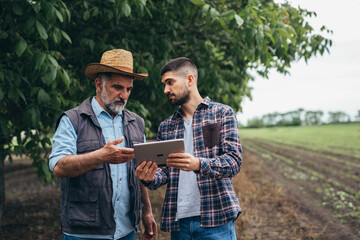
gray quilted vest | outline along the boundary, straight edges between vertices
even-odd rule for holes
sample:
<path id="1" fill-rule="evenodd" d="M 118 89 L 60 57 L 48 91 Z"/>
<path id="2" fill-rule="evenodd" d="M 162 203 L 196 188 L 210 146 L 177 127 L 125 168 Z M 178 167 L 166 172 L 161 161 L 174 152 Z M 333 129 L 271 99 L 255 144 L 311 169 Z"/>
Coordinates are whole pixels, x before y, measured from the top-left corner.
<path id="1" fill-rule="evenodd" d="M 102 164 L 96 168 L 77 177 L 61 179 L 61 223 L 63 231 L 67 233 L 75 234 L 113 235 L 115 230 L 114 210 L 112 203 L 112 198 L 113 190 L 109 164 Z M 81 154 L 97 150 L 101 148 L 106 144 L 102 132 L 102 130 L 92 110 L 90 97 L 79 106 L 63 113 L 68 116 L 74 127 L 77 134 L 77 154 Z M 144 120 L 134 113 L 124 110 L 123 117 L 124 134 L 127 147 L 132 148 L 133 144 L 144 142 L 144 133 L 145 129 Z M 131 204 L 131 221 L 136 229 L 140 221 L 141 211 L 141 195 L 139 181 L 135 176 L 136 161 L 133 158 L 127 165 Z M 58 120 L 57 126 L 62 116 Z"/>

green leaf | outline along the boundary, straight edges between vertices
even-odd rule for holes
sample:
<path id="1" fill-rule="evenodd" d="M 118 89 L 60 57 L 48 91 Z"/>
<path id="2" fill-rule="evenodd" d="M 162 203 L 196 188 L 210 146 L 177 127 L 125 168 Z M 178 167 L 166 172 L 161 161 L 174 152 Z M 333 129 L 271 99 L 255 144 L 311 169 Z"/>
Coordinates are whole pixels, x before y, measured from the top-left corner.
<path id="1" fill-rule="evenodd" d="M 190 0 L 194 5 L 201 6 L 205 5 L 205 2 L 202 0 Z"/>
<path id="2" fill-rule="evenodd" d="M 243 25 L 244 21 L 239 15 L 235 14 L 234 16 L 237 24 L 239 27 Z"/>
<path id="3" fill-rule="evenodd" d="M 35 69 L 37 69 L 41 68 L 41 67 L 43 64 L 45 60 L 46 56 L 46 54 L 40 52 L 36 52 L 34 55 L 35 61 Z"/>
<path id="4" fill-rule="evenodd" d="M 60 22 L 63 22 L 64 18 L 63 20 L 63 15 L 61 14 L 59 10 L 55 9 L 55 12 Z"/>
<path id="5" fill-rule="evenodd" d="M 47 55 L 47 56 L 49 60 L 53 65 L 54 66 L 57 68 L 59 65 L 56 59 L 50 55 Z"/>
<path id="6" fill-rule="evenodd" d="M 42 39 L 47 40 L 48 36 L 48 35 L 45 29 L 42 24 L 38 21 L 36 19 L 36 27 L 40 36 Z"/>
<path id="7" fill-rule="evenodd" d="M 18 88 L 16 90 L 18 94 L 23 100 L 25 103 L 26 105 L 27 103 L 26 99 L 22 91 Z"/>
<path id="8" fill-rule="evenodd" d="M 275 43 L 275 41 L 273 37 L 270 33 L 266 32 L 263 33 L 271 40 L 274 45 Z"/>
<path id="9" fill-rule="evenodd" d="M 128 3 L 126 3 L 124 4 L 122 9 L 124 14 L 126 17 L 130 16 L 131 12 L 131 8 Z"/>
<path id="10" fill-rule="evenodd" d="M 36 3 L 31 5 L 35 12 L 38 13 L 39 13 L 39 12 L 41 9 L 41 7 L 39 3 Z"/>
<path id="11" fill-rule="evenodd" d="M 41 104 L 47 104 L 49 103 L 51 99 L 50 97 L 43 88 L 41 88 L 38 93 L 38 103 Z"/>
<path id="12" fill-rule="evenodd" d="M 220 17 L 220 13 L 214 8 L 211 8 L 210 11 L 210 15 L 213 17 L 211 18 L 217 19 L 215 18 Z"/>
<path id="13" fill-rule="evenodd" d="M 51 83 L 56 79 L 57 73 L 57 68 L 55 67 L 50 67 L 50 69 L 48 73 L 48 82 Z"/>
<path id="14" fill-rule="evenodd" d="M 206 4 L 202 7 L 202 13 L 203 15 L 207 15 L 208 12 L 210 8 L 210 5 Z"/>
<path id="15" fill-rule="evenodd" d="M 15 51 L 18 57 L 20 57 L 24 52 L 27 46 L 27 44 L 25 40 L 21 37 L 20 38 L 16 45 L 15 46 Z"/>
<path id="16" fill-rule="evenodd" d="M 52 36 L 55 44 L 57 44 L 61 42 L 62 36 L 61 32 L 58 28 L 54 28 L 53 33 L 52 31 Z"/>
<path id="17" fill-rule="evenodd" d="M 0 88 L 0 101 L 2 101 L 4 96 L 3 92 Z"/>
<path id="18" fill-rule="evenodd" d="M 65 39 L 71 44 L 72 44 L 72 43 L 71 39 L 67 33 L 63 31 L 61 31 L 62 34 Z"/>
<path id="19" fill-rule="evenodd" d="M 83 18 L 86 22 L 90 17 L 90 11 L 88 10 L 86 10 L 83 15 Z"/>
<path id="20" fill-rule="evenodd" d="M 218 21 L 224 29 L 225 28 L 227 27 L 225 23 L 222 18 L 218 18 Z"/>
<path id="21" fill-rule="evenodd" d="M 70 80 L 69 75 L 68 75 L 66 70 L 62 69 L 63 70 L 59 70 L 58 73 L 60 77 L 63 81 L 67 88 L 69 88 L 70 84 Z"/>

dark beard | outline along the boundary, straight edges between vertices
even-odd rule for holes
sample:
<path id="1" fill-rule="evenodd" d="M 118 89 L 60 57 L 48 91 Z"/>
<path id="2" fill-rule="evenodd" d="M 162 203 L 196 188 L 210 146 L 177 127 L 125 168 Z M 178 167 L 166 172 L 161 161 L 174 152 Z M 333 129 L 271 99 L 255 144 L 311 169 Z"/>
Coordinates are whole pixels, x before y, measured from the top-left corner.
<path id="1" fill-rule="evenodd" d="M 189 101 L 190 97 L 190 91 L 187 89 L 185 89 L 183 93 L 180 97 L 179 99 L 176 99 L 176 96 L 172 94 L 168 94 L 168 95 L 172 95 L 175 96 L 175 98 L 173 99 L 169 99 L 170 104 L 173 105 L 181 105 Z"/>

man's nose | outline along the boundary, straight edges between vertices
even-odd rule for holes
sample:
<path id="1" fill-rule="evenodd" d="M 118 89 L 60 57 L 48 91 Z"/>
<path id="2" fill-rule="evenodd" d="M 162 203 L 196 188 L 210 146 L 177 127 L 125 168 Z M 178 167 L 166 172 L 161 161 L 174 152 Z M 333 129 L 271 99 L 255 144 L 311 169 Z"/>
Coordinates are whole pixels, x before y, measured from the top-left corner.
<path id="1" fill-rule="evenodd" d="M 170 92 L 170 88 L 167 86 L 165 86 L 164 89 L 164 93 L 167 94 Z"/>
<path id="2" fill-rule="evenodd" d="M 128 100 L 128 98 L 130 94 L 130 92 L 125 89 L 121 91 L 120 92 L 118 95 L 121 99 Z"/>

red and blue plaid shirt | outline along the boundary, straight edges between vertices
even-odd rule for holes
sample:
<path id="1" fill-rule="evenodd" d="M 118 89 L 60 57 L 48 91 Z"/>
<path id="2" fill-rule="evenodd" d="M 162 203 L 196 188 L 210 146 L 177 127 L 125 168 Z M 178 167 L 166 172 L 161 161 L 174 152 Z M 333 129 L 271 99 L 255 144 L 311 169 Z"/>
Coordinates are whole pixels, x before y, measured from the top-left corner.
<path id="1" fill-rule="evenodd" d="M 199 158 L 201 163 L 200 171 L 196 172 L 201 201 L 201 226 L 206 227 L 212 227 L 221 225 L 235 219 L 240 215 L 241 211 L 240 205 L 232 185 L 232 179 L 240 170 L 242 162 L 242 148 L 240 142 L 237 119 L 232 108 L 223 104 L 212 102 L 207 96 L 197 108 L 193 116 L 193 132 L 194 156 Z M 146 185 L 149 189 L 154 190 L 163 185 L 168 184 L 164 202 L 160 227 L 162 231 L 175 231 L 179 230 L 179 223 L 176 219 L 179 176 L 179 170 L 171 167 L 157 168 L 154 181 Z M 184 121 L 180 106 L 175 113 L 161 123 L 158 130 L 157 139 L 158 141 L 184 138 Z"/>

